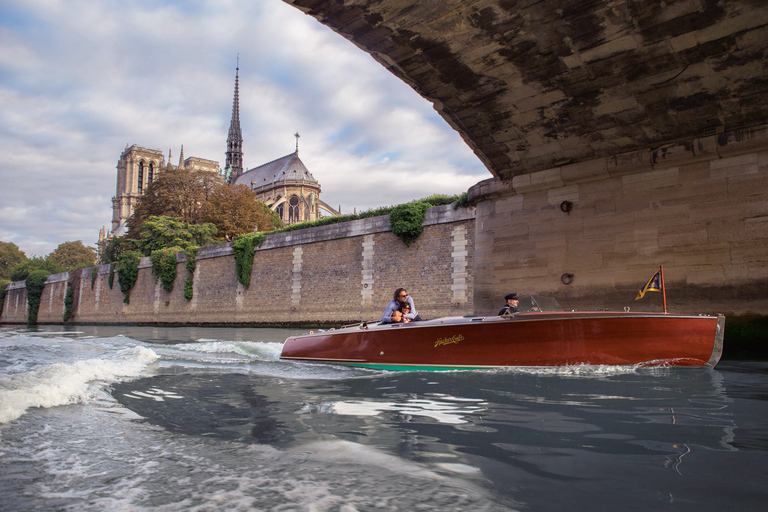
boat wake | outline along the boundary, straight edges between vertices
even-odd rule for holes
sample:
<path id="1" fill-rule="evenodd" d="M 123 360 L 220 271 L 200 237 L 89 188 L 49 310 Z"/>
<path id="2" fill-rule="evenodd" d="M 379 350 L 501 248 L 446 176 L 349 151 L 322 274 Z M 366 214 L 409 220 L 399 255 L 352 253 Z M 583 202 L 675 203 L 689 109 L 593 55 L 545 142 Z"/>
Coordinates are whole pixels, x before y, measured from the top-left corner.
<path id="1" fill-rule="evenodd" d="M 147 366 L 160 357 L 152 350 L 144 347 L 138 346 L 119 350 L 108 357 L 79 360 L 68 363 L 55 363 L 36 367 L 28 371 L 0 377 L 0 426 L 20 418 L 29 408 L 38 407 L 47 408 L 87 401 L 94 394 L 89 383 L 98 382 L 111 382 L 124 378 L 138 377 Z"/>

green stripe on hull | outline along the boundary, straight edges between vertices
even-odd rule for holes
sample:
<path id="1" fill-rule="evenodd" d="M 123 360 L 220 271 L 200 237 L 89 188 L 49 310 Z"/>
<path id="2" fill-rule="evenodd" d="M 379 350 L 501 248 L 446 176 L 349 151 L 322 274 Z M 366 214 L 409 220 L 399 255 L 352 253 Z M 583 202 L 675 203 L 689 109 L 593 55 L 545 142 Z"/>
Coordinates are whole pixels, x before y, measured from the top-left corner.
<path id="1" fill-rule="evenodd" d="M 493 368 L 497 368 L 497 366 L 447 366 L 425 365 L 412 365 L 392 364 L 360 363 L 336 362 L 334 363 L 347 366 L 394 371 L 448 371 L 471 370 L 480 370 Z"/>

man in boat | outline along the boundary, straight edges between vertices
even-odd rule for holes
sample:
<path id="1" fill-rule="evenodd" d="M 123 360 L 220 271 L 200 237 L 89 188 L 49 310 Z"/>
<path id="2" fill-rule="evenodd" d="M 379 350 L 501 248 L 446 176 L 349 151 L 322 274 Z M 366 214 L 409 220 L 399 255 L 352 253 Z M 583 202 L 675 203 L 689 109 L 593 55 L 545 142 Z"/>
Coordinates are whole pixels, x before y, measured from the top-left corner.
<path id="1" fill-rule="evenodd" d="M 510 315 L 514 314 L 518 312 L 517 308 L 519 304 L 517 293 L 510 293 L 505 296 L 506 301 L 506 305 L 499 311 L 499 316 Z"/>
<path id="2" fill-rule="evenodd" d="M 382 318 L 382 323 L 398 323 L 403 322 L 404 318 L 410 321 L 421 320 L 416 309 L 412 298 L 409 296 L 404 288 L 399 288 L 395 291 L 393 300 L 388 304 Z M 408 304 L 410 307 L 410 312 L 404 315 L 400 310 L 400 309 L 403 304 Z"/>

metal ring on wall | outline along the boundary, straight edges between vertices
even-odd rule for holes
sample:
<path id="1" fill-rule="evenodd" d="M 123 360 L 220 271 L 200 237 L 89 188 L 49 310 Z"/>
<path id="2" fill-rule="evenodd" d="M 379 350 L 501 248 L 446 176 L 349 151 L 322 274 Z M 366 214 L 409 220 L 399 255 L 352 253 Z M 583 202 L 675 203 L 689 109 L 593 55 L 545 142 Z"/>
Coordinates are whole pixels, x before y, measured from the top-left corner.
<path id="1" fill-rule="evenodd" d="M 574 274 L 570 273 L 565 273 L 561 275 L 561 282 L 565 285 L 569 285 L 573 282 Z"/>
<path id="2" fill-rule="evenodd" d="M 570 201 L 565 201 L 561 202 L 560 207 L 561 211 L 567 213 L 571 211 L 573 207 L 573 203 Z"/>

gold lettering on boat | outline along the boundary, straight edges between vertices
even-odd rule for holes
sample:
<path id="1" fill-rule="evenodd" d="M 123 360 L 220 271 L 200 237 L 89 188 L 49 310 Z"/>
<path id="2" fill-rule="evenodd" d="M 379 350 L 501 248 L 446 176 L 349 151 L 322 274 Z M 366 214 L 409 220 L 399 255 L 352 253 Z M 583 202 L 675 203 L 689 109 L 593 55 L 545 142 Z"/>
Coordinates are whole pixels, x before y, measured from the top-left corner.
<path id="1" fill-rule="evenodd" d="M 435 343 L 435 348 L 442 345 L 454 344 L 458 344 L 460 341 L 464 340 L 464 336 L 460 334 L 451 337 L 441 338 L 437 339 Z"/>

